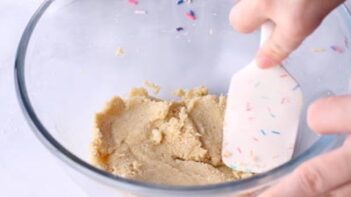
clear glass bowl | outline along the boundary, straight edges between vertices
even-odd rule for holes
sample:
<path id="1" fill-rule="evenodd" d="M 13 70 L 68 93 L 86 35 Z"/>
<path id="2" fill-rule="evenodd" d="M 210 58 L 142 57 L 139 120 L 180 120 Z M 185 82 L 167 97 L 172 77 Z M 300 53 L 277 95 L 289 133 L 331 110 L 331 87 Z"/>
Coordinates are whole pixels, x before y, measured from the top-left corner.
<path id="1" fill-rule="evenodd" d="M 170 98 L 171 92 L 177 88 L 190 88 L 202 85 L 207 86 L 212 93 L 225 94 L 231 75 L 253 58 L 258 44 L 258 33 L 245 35 L 234 32 L 228 23 L 227 16 L 233 0 L 209 0 L 195 1 L 191 4 L 178 5 L 173 1 L 140 0 L 137 6 L 130 5 L 127 0 L 74 0 L 44 1 L 32 18 L 24 32 L 18 48 L 16 63 L 16 85 L 19 100 L 28 121 L 39 139 L 63 164 L 75 180 L 92 196 L 121 196 L 132 194 L 138 196 L 231 196 L 256 194 L 290 172 L 304 161 L 333 148 L 343 139 L 338 136 L 318 136 L 308 129 L 305 120 L 305 108 L 312 100 L 324 95 L 346 93 L 349 87 L 351 55 L 348 40 L 351 40 L 351 18 L 346 8 L 342 6 L 328 16 L 319 29 L 310 36 L 297 51 L 291 55 L 284 65 L 300 83 L 305 95 L 305 106 L 301 121 L 297 146 L 293 160 L 269 172 L 239 181 L 213 185 L 181 187 L 149 184 L 117 177 L 100 170 L 89 164 L 89 145 L 91 140 L 92 120 L 94 113 L 100 110 L 108 99 L 115 95 L 125 95 L 131 87 L 141 86 L 144 79 L 158 84 L 163 88 L 159 97 Z M 186 19 L 183 13 L 191 9 L 195 11 L 197 19 L 193 21 Z M 115 50 L 122 47 L 125 53 L 121 56 L 116 56 Z M 176 27 L 184 27 L 183 31 L 176 31 Z M 140 13 L 140 10 L 146 10 L 147 14 Z"/>

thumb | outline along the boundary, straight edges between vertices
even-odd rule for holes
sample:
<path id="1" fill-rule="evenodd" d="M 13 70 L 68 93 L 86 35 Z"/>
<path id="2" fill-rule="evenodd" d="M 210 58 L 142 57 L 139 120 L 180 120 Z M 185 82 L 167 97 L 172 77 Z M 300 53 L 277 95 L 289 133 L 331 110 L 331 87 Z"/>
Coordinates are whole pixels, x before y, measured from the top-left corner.
<path id="1" fill-rule="evenodd" d="M 278 25 L 277 25 L 274 30 L 271 36 L 267 40 L 261 47 L 258 52 L 256 57 L 257 65 L 263 68 L 267 68 L 276 65 L 280 64 L 282 60 L 283 60 L 295 49 L 301 44 L 306 35 L 305 32 L 300 32 L 295 29 L 291 31 L 289 28 L 284 28 Z"/>

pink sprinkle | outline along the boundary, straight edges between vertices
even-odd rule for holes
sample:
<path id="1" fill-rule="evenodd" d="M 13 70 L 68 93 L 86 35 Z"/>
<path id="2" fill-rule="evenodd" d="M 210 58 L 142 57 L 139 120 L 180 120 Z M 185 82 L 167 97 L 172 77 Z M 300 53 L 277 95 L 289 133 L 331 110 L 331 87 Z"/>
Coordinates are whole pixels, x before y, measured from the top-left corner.
<path id="1" fill-rule="evenodd" d="M 287 74 L 282 74 L 281 73 L 280 78 L 284 78 L 288 76 Z"/>
<path id="2" fill-rule="evenodd" d="M 246 104 L 246 111 L 251 111 L 252 109 L 252 107 L 249 102 Z"/>
<path id="3" fill-rule="evenodd" d="M 257 142 L 260 141 L 255 137 L 252 138 L 252 139 Z"/>
<path id="4" fill-rule="evenodd" d="M 241 155 L 242 152 L 240 148 L 238 147 L 237 146 L 237 150 Z"/>
<path id="5" fill-rule="evenodd" d="M 136 5 L 138 4 L 138 1 L 136 0 L 128 0 L 128 3 L 135 6 Z"/>
<path id="6" fill-rule="evenodd" d="M 284 104 L 286 99 L 287 98 L 283 98 L 282 97 L 281 104 Z"/>
<path id="7" fill-rule="evenodd" d="M 344 49 L 338 46 L 333 45 L 333 46 L 330 47 L 332 50 L 338 53 L 339 53 L 339 54 L 344 52 Z"/>
<path id="8" fill-rule="evenodd" d="M 195 20 L 196 18 L 195 14 L 191 9 L 190 11 L 185 13 L 185 17 L 190 20 Z"/>
<path id="9" fill-rule="evenodd" d="M 281 100 L 281 104 L 290 103 L 290 101 L 287 97 L 283 97 Z"/>

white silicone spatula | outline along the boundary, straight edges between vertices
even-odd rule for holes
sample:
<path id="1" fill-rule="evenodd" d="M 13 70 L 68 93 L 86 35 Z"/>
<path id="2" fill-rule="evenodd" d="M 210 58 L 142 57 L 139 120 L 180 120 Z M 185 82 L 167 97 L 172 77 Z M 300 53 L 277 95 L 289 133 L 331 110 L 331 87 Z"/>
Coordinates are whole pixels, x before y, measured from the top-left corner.
<path id="1" fill-rule="evenodd" d="M 297 83 L 282 66 L 277 66 L 267 69 L 262 69 L 257 66 L 255 59 L 251 63 L 232 76 L 228 94 L 224 125 L 223 138 L 222 157 L 225 164 L 233 169 L 247 172 L 258 173 L 264 172 L 276 167 L 290 160 L 293 154 L 303 99 L 302 91 Z M 272 22 L 266 22 L 261 28 L 261 46 L 271 34 L 273 27 Z"/>

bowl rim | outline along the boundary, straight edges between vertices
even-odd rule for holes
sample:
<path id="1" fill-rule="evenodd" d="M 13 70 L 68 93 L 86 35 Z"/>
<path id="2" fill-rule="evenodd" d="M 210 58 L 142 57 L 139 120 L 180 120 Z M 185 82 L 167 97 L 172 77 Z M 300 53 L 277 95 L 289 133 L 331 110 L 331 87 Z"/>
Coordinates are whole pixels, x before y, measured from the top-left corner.
<path id="1" fill-rule="evenodd" d="M 342 141 L 342 137 L 338 135 L 326 135 L 321 137 L 308 149 L 294 159 L 276 168 L 264 173 L 255 176 L 240 180 L 208 185 L 192 186 L 174 186 L 155 184 L 127 179 L 113 175 L 103 170 L 97 168 L 76 156 L 57 141 L 44 126 L 36 114 L 28 95 L 25 78 L 25 62 L 27 49 L 31 39 L 31 36 L 39 20 L 41 19 L 45 12 L 55 0 L 44 0 L 29 21 L 21 37 L 17 50 L 15 61 L 14 73 L 15 77 L 15 85 L 18 101 L 29 125 L 34 133 L 47 149 L 62 161 L 74 169 L 85 175 L 96 179 L 108 185 L 133 192 L 143 192 L 147 191 L 154 192 L 168 192 L 178 194 L 182 193 L 203 194 L 208 194 L 222 192 L 222 193 L 237 192 L 255 187 L 259 185 L 263 186 L 280 178 L 289 173 L 303 162 L 317 155 L 327 151 L 338 145 Z M 344 4 L 337 9 L 345 20 L 349 21 L 348 23 L 351 30 L 351 12 Z"/>

